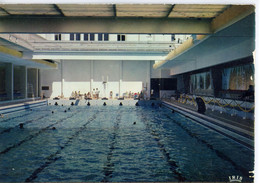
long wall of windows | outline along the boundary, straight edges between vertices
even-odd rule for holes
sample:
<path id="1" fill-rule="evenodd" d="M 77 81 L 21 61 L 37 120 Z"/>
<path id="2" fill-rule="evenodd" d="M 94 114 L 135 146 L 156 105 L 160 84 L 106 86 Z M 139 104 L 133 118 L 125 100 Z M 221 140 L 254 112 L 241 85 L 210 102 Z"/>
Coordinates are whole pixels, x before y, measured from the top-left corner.
<path id="1" fill-rule="evenodd" d="M 37 34 L 40 36 L 48 40 L 59 41 L 121 41 L 119 42 L 126 41 L 147 42 L 170 42 L 178 44 L 181 44 L 190 37 L 192 36 L 190 35 L 166 34 L 118 34 L 98 33 L 71 33 L 67 34 Z"/>
<path id="2" fill-rule="evenodd" d="M 7 79 L 6 64 L 4 63 L 0 63 L 0 79 L 1 77 L 0 82 L 0 101 L 4 100 L 8 100 L 7 91 L 7 85 L 6 81 Z"/>
<path id="3" fill-rule="evenodd" d="M 0 102 L 3 101 L 14 100 L 32 98 L 39 97 L 39 84 L 40 86 L 39 79 L 39 70 L 35 68 L 28 68 L 24 66 L 15 65 L 11 63 L 4 63 L 0 62 Z"/>
<path id="4" fill-rule="evenodd" d="M 186 93 L 197 95 L 203 95 L 219 97 L 224 98 L 232 98 L 239 99 L 250 89 L 252 90 L 254 87 L 254 66 L 252 57 L 248 57 L 246 58 L 219 65 L 204 69 L 200 71 L 195 71 L 184 74 L 180 78 L 185 78 L 189 80 L 189 84 L 184 84 L 184 89 L 182 89 Z M 182 79 L 182 83 L 187 83 Z M 179 87 L 178 90 L 181 90 Z"/>

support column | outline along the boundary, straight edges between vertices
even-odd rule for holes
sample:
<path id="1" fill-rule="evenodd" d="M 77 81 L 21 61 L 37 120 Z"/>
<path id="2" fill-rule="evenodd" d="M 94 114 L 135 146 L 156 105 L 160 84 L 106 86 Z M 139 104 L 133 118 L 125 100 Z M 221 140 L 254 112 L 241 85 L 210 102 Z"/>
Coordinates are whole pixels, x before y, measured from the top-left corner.
<path id="1" fill-rule="evenodd" d="M 90 93 L 92 93 L 93 89 L 93 85 L 94 71 L 94 62 L 95 61 L 91 60 L 90 73 Z"/>
<path id="2" fill-rule="evenodd" d="M 150 94 L 151 90 L 150 92 L 151 89 L 150 85 L 151 71 L 151 61 L 148 61 L 147 64 L 147 73 L 146 78 L 147 92 L 147 97 L 150 98 Z"/>
<path id="3" fill-rule="evenodd" d="M 64 92 L 64 82 L 63 71 L 63 67 L 64 65 L 63 60 L 60 60 L 61 66 L 61 96 L 64 97 L 63 90 Z"/>
<path id="4" fill-rule="evenodd" d="M 40 69 L 38 69 L 38 97 L 42 97 L 41 92 L 42 94 L 41 90 L 42 86 L 41 88 L 41 78 Z"/>
<path id="5" fill-rule="evenodd" d="M 13 71 L 13 65 L 12 63 L 8 63 L 7 65 L 6 63 L 6 91 L 8 100 L 13 100 L 13 87 L 14 89 L 13 84 L 14 86 L 13 78 L 14 80 Z"/>
<path id="6" fill-rule="evenodd" d="M 38 97 L 39 86 L 37 85 L 39 84 L 38 79 L 38 68 L 36 68 L 35 71 L 35 97 Z"/>
<path id="7" fill-rule="evenodd" d="M 122 93 L 121 95 L 122 89 L 122 85 L 123 71 L 123 61 L 120 61 L 119 64 L 119 93 L 118 93 L 120 98 L 121 96 L 122 98 Z"/>
<path id="8" fill-rule="evenodd" d="M 28 74 L 27 71 L 28 73 L 27 68 L 25 65 L 25 73 L 24 77 L 25 83 L 25 99 L 29 98 L 28 97 L 28 83 L 27 74 Z"/>

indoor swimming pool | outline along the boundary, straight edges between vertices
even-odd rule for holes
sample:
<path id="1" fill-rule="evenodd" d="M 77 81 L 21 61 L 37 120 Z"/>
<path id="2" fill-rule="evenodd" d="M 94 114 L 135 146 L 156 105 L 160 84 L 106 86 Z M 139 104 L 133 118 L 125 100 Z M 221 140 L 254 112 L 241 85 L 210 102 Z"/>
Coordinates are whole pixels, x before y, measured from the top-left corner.
<path id="1" fill-rule="evenodd" d="M 231 175 L 242 176 L 244 181 L 252 181 L 249 177 L 249 171 L 254 170 L 254 151 L 212 130 L 207 128 L 180 114 L 163 107 L 123 106 L 45 106 L 9 114 L 0 119 L 0 182 L 7 182 L 48 182 L 52 181 L 63 182 L 149 182 L 154 181 L 158 182 L 197 181 L 209 181 L 213 182 L 222 181 L 228 182 Z"/>

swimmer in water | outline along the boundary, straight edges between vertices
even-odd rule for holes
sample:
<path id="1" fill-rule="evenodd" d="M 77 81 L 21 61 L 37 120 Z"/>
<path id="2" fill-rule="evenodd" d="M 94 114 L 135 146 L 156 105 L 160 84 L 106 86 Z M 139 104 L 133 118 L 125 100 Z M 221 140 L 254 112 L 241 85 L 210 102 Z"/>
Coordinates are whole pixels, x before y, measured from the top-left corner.
<path id="1" fill-rule="evenodd" d="M 23 129 L 23 123 L 20 123 L 19 126 L 20 129 Z"/>

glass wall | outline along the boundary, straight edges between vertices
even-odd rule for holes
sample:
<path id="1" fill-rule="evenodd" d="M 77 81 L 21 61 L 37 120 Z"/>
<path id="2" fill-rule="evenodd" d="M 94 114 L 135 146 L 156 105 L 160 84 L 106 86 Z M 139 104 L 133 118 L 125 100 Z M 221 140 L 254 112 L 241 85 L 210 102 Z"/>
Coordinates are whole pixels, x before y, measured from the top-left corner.
<path id="1" fill-rule="evenodd" d="M 38 69 L 30 68 L 28 69 L 27 70 L 27 97 L 30 98 L 38 97 Z"/>
<path id="2" fill-rule="evenodd" d="M 248 90 L 249 86 L 252 85 L 254 86 L 254 65 L 252 64 L 247 64 L 245 65 L 231 67 L 223 69 L 222 74 L 222 90 Z"/>
<path id="3" fill-rule="evenodd" d="M 13 65 L 9 63 L 1 63 L 0 61 L 0 101 L 10 100 L 14 99 L 12 97 L 12 90 L 13 86 L 12 85 L 13 69 Z"/>
<path id="4" fill-rule="evenodd" d="M 25 69 L 27 69 L 23 66 L 14 66 L 13 73 L 14 71 L 13 75 L 14 79 L 13 77 L 13 98 L 16 99 L 24 99 L 26 96 L 25 91 L 26 93 L 26 79 L 25 75 L 26 73 Z"/>
<path id="5" fill-rule="evenodd" d="M 0 102 L 3 101 L 22 99 L 29 98 L 39 97 L 40 95 L 39 85 L 40 83 L 39 73 L 39 69 L 33 68 L 28 68 L 27 70 L 26 66 L 22 66 L 14 65 L 11 63 L 6 63 L 0 62 Z"/>
<path id="6" fill-rule="evenodd" d="M 212 80 L 211 73 L 209 70 L 208 72 L 204 72 L 195 74 L 192 74 L 190 77 L 190 92 L 191 94 L 206 95 L 212 95 L 213 93 Z"/>
<path id="7" fill-rule="evenodd" d="M 8 100 L 6 88 L 6 67 L 5 65 L 7 64 L 1 63 L 0 64 L 0 101 Z"/>

